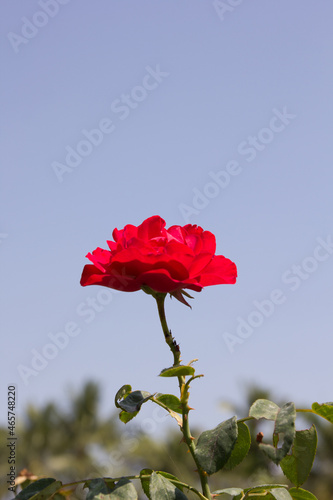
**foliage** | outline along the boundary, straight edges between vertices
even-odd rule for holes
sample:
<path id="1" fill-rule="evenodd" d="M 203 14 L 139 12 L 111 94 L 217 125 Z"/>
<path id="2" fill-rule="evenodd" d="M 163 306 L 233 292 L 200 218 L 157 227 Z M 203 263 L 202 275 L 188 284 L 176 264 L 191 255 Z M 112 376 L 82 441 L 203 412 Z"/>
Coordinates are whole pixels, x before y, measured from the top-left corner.
<path id="1" fill-rule="evenodd" d="M 165 340 L 173 356 L 173 365 L 161 371 L 159 376 L 178 379 L 179 397 L 171 394 L 153 394 L 141 389 L 132 390 L 131 384 L 123 385 L 115 394 L 115 406 L 120 410 L 119 419 L 124 424 L 131 422 L 148 402 L 161 407 L 176 420 L 182 434 L 182 438 L 195 465 L 196 478 L 187 482 L 186 476 L 170 470 L 170 464 L 161 470 L 157 467 L 156 456 L 151 467 L 146 462 L 141 469 L 139 459 L 134 465 L 131 459 L 127 460 L 125 470 L 118 475 L 113 467 L 92 476 L 90 472 L 86 478 L 72 481 L 69 477 L 86 467 L 89 459 L 89 446 L 93 445 L 98 432 L 103 431 L 98 437 L 104 443 L 110 443 L 110 436 L 116 433 L 116 426 L 109 425 L 98 428 L 96 419 L 97 391 L 93 384 L 87 384 L 82 395 L 74 399 L 70 418 L 64 419 L 55 404 L 48 404 L 41 416 L 31 408 L 29 412 L 28 425 L 29 432 L 24 435 L 28 445 L 38 451 L 47 466 L 47 451 L 53 449 L 55 453 L 50 460 L 62 453 L 66 466 L 65 478 L 60 481 L 50 477 L 42 477 L 33 467 L 34 476 L 24 471 L 16 484 L 22 483 L 20 491 L 16 491 L 15 500 L 47 500 L 53 498 L 61 500 L 72 496 L 78 485 L 85 489 L 87 500 L 137 500 L 141 490 L 148 500 L 182 500 L 193 497 L 205 500 L 226 496 L 235 500 L 260 499 L 264 497 L 268 500 L 316 500 L 315 495 L 303 487 L 309 477 L 317 450 L 317 432 L 314 424 L 310 428 L 296 431 L 296 416 L 310 414 L 333 424 L 333 403 L 313 403 L 311 409 L 297 409 L 292 401 L 279 405 L 266 398 L 255 399 L 246 417 L 240 418 L 233 416 L 222 422 L 213 429 L 203 431 L 197 436 L 193 436 L 189 424 L 189 414 L 192 409 L 189 405 L 190 384 L 202 375 L 196 375 L 192 360 L 187 364 L 181 364 L 180 349 L 167 325 L 164 307 L 166 293 L 157 292 L 145 286 L 144 291 L 155 298 Z M 249 428 L 250 422 L 263 420 L 271 421 L 273 425 L 272 438 L 267 438 L 261 430 L 256 437 L 257 448 L 263 452 L 274 467 L 279 466 L 289 482 L 272 482 L 269 476 L 267 482 L 248 485 L 228 485 L 226 480 L 213 491 L 211 476 L 227 472 L 241 465 L 253 445 Z M 73 470 L 73 457 L 79 451 L 80 468 Z M 39 431 L 37 442 L 31 444 L 36 426 Z M 99 458 L 103 455 L 103 446 L 94 450 Z M 142 470 L 133 475 L 133 465 Z M 26 458 L 28 464 L 32 457 L 29 449 Z M 124 464 L 124 452 L 122 446 L 120 456 Z"/>
<path id="2" fill-rule="evenodd" d="M 158 471 L 167 470 L 172 477 L 182 477 L 185 483 L 199 486 L 189 455 L 184 444 L 179 442 L 178 432 L 170 430 L 165 438 L 153 439 L 142 431 L 133 419 L 130 430 L 122 431 L 116 415 L 104 420 L 100 418 L 98 409 L 99 393 L 97 384 L 88 383 L 79 394 L 73 396 L 67 411 L 54 402 L 47 404 L 42 409 L 28 408 L 20 430 L 19 467 L 28 469 L 39 476 L 53 475 L 59 477 L 62 483 L 70 483 L 82 478 L 113 475 L 122 476 L 129 474 L 134 470 L 142 470 L 141 478 L 145 471 L 142 467 L 147 467 L 148 476 L 153 472 L 153 467 Z M 222 470 L 211 476 L 211 482 L 214 493 L 223 490 L 219 487 L 222 481 L 225 486 L 224 493 L 219 493 L 219 498 L 229 500 L 228 491 L 239 495 L 243 483 L 250 487 L 268 482 L 272 469 L 256 441 L 256 437 L 261 427 L 261 420 L 252 419 L 244 423 L 238 421 L 238 435 L 243 432 L 245 437 L 236 443 L 232 455 Z M 315 494 L 304 499 L 332 500 L 330 494 L 333 490 L 333 480 L 331 472 L 333 460 L 333 427 L 324 419 L 318 420 L 312 412 L 301 414 L 308 422 L 309 432 L 313 427 L 312 423 L 315 418 L 318 436 L 318 449 L 314 467 L 303 487 L 291 489 L 292 499 L 301 500 L 305 490 L 310 490 Z M 249 387 L 245 405 L 252 406 L 254 399 L 269 399 L 270 395 L 265 391 Z M 67 490 L 73 498 L 80 494 L 82 485 L 76 485 Z M 192 492 L 183 492 L 189 498 L 199 498 Z M 283 474 L 275 477 L 280 484 L 284 484 Z M 248 431 L 251 435 L 250 452 L 246 455 L 246 450 L 249 444 Z M 244 414 L 245 410 L 241 408 L 235 408 L 236 414 Z M 6 473 L 5 460 L 2 460 L 3 465 L 2 474 Z M 297 438 L 300 431 L 296 431 L 296 444 L 302 445 Z M 139 498 L 144 498 L 140 486 L 138 492 Z M 5 436 L 6 430 L 0 428 L 0 434 Z M 245 456 L 239 466 L 237 458 Z M 240 443 L 247 443 L 244 449 L 240 449 Z M 64 500 L 64 496 L 57 496 L 55 500 Z M 100 456 L 107 457 L 103 464 Z M 5 495 L 5 485 L 0 493 Z M 194 435 L 199 436 L 201 431 L 196 431 Z M 275 475 L 278 469 L 273 465 Z M 86 447 L 81 446 L 86 439 Z M 66 440 L 70 435 L 70 441 Z"/>

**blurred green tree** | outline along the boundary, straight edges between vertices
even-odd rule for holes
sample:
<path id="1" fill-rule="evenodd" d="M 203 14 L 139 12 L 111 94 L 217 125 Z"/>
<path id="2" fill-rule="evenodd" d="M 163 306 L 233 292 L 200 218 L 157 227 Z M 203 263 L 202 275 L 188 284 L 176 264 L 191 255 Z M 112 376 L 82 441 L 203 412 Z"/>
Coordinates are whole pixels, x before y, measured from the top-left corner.
<path id="1" fill-rule="evenodd" d="M 101 419 L 99 412 L 100 391 L 98 385 L 93 382 L 87 382 L 79 393 L 73 393 L 70 398 L 67 410 L 61 407 L 55 402 L 50 402 L 41 408 L 36 408 L 31 405 L 26 409 L 25 415 L 20 418 L 21 425 L 18 429 L 19 443 L 17 450 L 17 470 L 25 469 L 37 476 L 55 477 L 65 483 L 87 478 L 136 474 L 143 468 L 167 471 L 181 478 L 187 483 L 199 485 L 197 475 L 193 468 L 193 463 L 185 445 L 180 443 L 178 429 L 170 430 L 164 438 L 154 439 L 133 420 L 125 426 L 119 420 L 116 412 L 107 419 Z M 256 441 L 256 434 L 266 426 L 261 422 L 248 422 L 252 437 L 252 444 L 248 456 L 234 471 L 220 472 L 211 477 L 211 487 L 212 491 L 221 487 L 236 486 L 245 487 L 261 483 L 276 481 L 288 484 L 280 469 L 269 462 L 259 448 Z M 303 417 L 310 427 L 314 421 L 318 432 L 318 451 L 314 467 L 304 487 L 310 490 L 321 500 L 333 500 L 333 429 L 331 424 L 306 413 Z M 248 387 L 243 408 L 229 407 L 231 414 L 242 418 L 248 414 L 249 407 L 257 398 L 272 399 L 268 391 L 255 387 Z M 0 475 L 4 479 L 8 471 L 6 447 L 1 445 Z M 0 495 L 4 498 L 9 498 L 5 479 L 1 485 Z M 6 442 L 7 428 L 0 428 L 0 437 L 2 445 Z M 81 497 L 82 488 L 78 487 L 73 497 Z M 187 493 L 189 499 L 196 498 Z M 193 435 L 199 435 L 199 431 Z"/>

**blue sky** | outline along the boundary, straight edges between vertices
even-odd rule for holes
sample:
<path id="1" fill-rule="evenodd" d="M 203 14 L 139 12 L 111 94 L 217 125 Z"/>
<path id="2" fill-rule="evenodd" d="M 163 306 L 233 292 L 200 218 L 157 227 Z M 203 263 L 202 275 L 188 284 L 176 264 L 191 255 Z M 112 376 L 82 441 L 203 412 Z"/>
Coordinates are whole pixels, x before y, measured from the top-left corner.
<path id="1" fill-rule="evenodd" d="M 96 4 L 74 0 L 7 1 L 1 20 L 3 76 L 1 80 L 2 138 L 1 254 L 2 270 L 2 381 L 18 386 L 18 420 L 29 402 L 40 406 L 52 398 L 65 405 L 70 387 L 79 389 L 88 378 L 100 382 L 103 391 L 102 406 L 104 416 L 114 411 L 113 396 L 123 383 L 150 392 L 176 392 L 176 382 L 156 377 L 161 370 L 171 364 L 171 355 L 164 344 L 153 299 L 143 293 L 108 293 L 97 287 L 81 288 L 79 282 L 86 254 L 98 246 L 105 247 L 113 229 L 140 222 L 157 213 L 170 225 L 197 224 L 217 235 L 217 252 L 237 262 L 239 277 L 236 285 L 210 287 L 195 295 L 191 310 L 174 301 L 167 300 L 168 322 L 182 350 L 184 363 L 198 357 L 197 372 L 206 375 L 192 384 L 193 424 L 209 429 L 231 414 L 221 408 L 221 400 L 243 405 L 246 385 L 254 382 L 272 391 L 276 397 L 302 405 L 332 400 L 332 281 L 333 273 L 332 180 L 332 69 L 333 35 L 331 27 L 332 2 L 295 2 L 225 1 L 226 11 L 215 2 L 198 0 L 126 2 L 101 0 Z M 152 405 L 145 405 L 138 423 L 154 419 Z M 48 352 L 50 359 L 32 366 L 36 353 Z M 62 337 L 64 348 L 44 347 Z M 5 422 L 5 407 L 0 416 Z"/>

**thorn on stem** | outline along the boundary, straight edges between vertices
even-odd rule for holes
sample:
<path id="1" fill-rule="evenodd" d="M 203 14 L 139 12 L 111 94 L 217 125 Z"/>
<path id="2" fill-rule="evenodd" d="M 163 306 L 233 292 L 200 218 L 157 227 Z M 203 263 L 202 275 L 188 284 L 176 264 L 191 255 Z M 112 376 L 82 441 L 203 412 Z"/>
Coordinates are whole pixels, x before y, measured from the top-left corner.
<path id="1" fill-rule="evenodd" d="M 256 437 L 256 439 L 257 443 L 261 443 L 264 436 L 265 435 L 261 432 L 259 432 Z"/>
<path id="2" fill-rule="evenodd" d="M 173 345 L 176 351 L 179 352 L 180 350 L 179 346 L 175 340 L 173 340 Z"/>

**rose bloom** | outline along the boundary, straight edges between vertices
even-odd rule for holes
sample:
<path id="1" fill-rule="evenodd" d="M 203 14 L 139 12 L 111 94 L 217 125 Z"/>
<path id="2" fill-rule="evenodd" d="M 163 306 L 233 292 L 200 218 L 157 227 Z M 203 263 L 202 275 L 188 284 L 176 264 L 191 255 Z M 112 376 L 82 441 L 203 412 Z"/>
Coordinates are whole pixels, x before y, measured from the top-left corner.
<path id="1" fill-rule="evenodd" d="M 81 286 L 99 285 L 122 291 L 131 292 L 147 288 L 159 293 L 170 293 L 183 302 L 181 294 L 184 289 L 199 291 L 206 286 L 221 284 L 234 284 L 237 276 L 237 266 L 230 260 L 220 255 L 215 255 L 216 247 L 215 235 L 208 231 L 204 231 L 201 227 L 189 224 L 182 227 L 175 225 L 166 230 L 164 220 L 158 216 L 152 216 L 144 221 L 139 226 L 127 225 L 122 230 L 114 229 L 113 234 L 114 241 L 107 241 L 110 250 L 98 248 L 85 256 L 93 263 L 84 267 L 81 279 Z"/>

